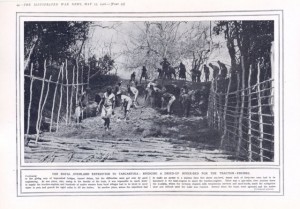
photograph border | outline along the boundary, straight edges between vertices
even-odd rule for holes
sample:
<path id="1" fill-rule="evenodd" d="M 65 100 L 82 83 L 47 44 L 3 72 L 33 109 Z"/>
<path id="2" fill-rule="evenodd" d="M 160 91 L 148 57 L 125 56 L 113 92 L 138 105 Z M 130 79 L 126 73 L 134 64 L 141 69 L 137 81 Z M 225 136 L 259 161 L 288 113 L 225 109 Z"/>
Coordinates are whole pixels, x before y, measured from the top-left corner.
<path id="1" fill-rule="evenodd" d="M 73 168 L 73 170 L 77 168 L 83 169 L 96 169 L 101 170 L 114 169 L 149 169 L 199 169 L 204 168 L 215 169 L 214 166 L 218 169 L 245 169 L 257 168 L 266 169 L 279 169 L 281 178 L 280 181 L 280 189 L 282 189 L 282 195 L 284 195 L 284 186 L 281 187 L 281 184 L 284 185 L 284 111 L 284 32 L 284 24 L 283 10 L 236 10 L 234 11 L 197 11 L 165 12 L 16 12 L 16 87 L 16 117 L 17 121 L 16 132 L 16 163 L 17 185 L 17 192 L 20 187 L 19 183 L 21 170 L 31 170 L 34 168 L 53 168 L 53 170 L 67 168 L 65 169 Z M 20 72 L 21 68 L 20 31 L 20 22 L 22 17 L 65 17 L 70 18 L 74 17 L 78 18 L 85 17 L 89 18 L 93 17 L 92 14 L 96 14 L 95 18 L 147 18 L 147 14 L 154 18 L 190 17 L 222 17 L 245 16 L 273 16 L 278 18 L 278 44 L 278 58 L 278 104 L 279 108 L 276 117 L 279 123 L 278 132 L 279 133 L 278 140 L 278 163 L 272 162 L 257 162 L 251 163 L 247 162 L 233 165 L 232 162 L 220 165 L 218 162 L 198 165 L 188 163 L 198 163 L 196 162 L 184 162 L 184 165 L 178 165 L 167 163 L 143 163 L 143 165 L 134 165 L 134 162 L 123 164 L 118 162 L 116 165 L 112 165 L 104 163 L 94 163 L 97 165 L 86 163 L 82 163 L 74 165 L 73 163 L 59 163 L 59 165 L 51 165 L 43 163 L 36 165 L 31 165 L 31 163 L 26 163 L 22 164 L 22 153 L 20 153 L 22 149 L 22 118 L 20 118 L 21 108 L 21 99 L 20 95 L 22 91 Z M 169 14 L 193 14 L 193 16 L 163 16 Z M 38 15 L 39 14 L 56 14 L 61 16 L 56 16 Z M 220 15 L 206 15 L 210 13 L 224 13 Z M 222 15 L 226 13 L 246 13 L 244 14 L 234 14 Z M 109 15 L 122 15 L 120 16 L 107 16 Z M 250 13 L 261 13 L 259 14 L 248 14 Z M 155 16 L 155 14 L 160 14 L 160 16 Z M 72 16 L 72 14 L 77 14 L 76 16 Z M 132 15 L 141 15 L 139 16 L 130 16 Z"/>

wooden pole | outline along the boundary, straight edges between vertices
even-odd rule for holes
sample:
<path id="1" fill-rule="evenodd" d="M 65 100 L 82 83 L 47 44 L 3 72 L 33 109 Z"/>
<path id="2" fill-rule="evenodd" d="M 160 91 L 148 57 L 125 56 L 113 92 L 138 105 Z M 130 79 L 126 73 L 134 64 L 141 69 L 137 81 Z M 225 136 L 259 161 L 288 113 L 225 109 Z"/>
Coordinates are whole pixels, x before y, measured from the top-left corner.
<path id="1" fill-rule="evenodd" d="M 38 141 L 39 135 L 40 130 L 39 129 L 40 117 L 41 111 L 40 113 L 41 109 L 41 105 L 43 96 L 44 87 L 44 83 L 46 75 L 47 68 L 46 67 L 46 59 L 44 62 L 44 73 L 43 77 L 42 86 L 40 97 L 38 109 L 38 115 L 36 123 L 36 142 Z"/>
<path id="2" fill-rule="evenodd" d="M 217 93 L 218 89 L 217 80 L 214 79 L 214 93 L 213 102 L 214 120 L 214 128 L 218 128 L 218 114 L 217 110 L 218 112 L 217 103 Z"/>
<path id="3" fill-rule="evenodd" d="M 53 117 L 55 105 L 56 97 L 57 89 L 60 76 L 62 69 L 62 67 L 60 67 L 60 69 L 57 80 L 55 88 L 53 100 L 51 114 L 50 129 L 49 131 L 52 132 L 53 121 Z"/>
<path id="4" fill-rule="evenodd" d="M 251 65 L 249 70 L 248 85 L 248 118 L 249 116 L 248 125 L 248 161 L 251 162 L 252 160 L 252 125 L 251 121 L 252 117 L 252 108 L 251 110 L 252 104 L 251 106 L 252 102 L 251 85 L 251 78 L 252 72 L 252 68 Z"/>
<path id="5" fill-rule="evenodd" d="M 222 122 L 223 115 L 222 100 L 223 94 L 222 96 L 223 90 L 222 86 L 223 87 L 222 81 L 223 82 L 225 81 L 221 80 L 219 81 L 221 84 L 221 88 L 219 88 L 218 101 L 219 107 L 218 111 L 218 115 L 219 123 L 218 121 L 219 126 L 219 130 L 221 131 L 223 127 L 223 120 Z"/>
<path id="6" fill-rule="evenodd" d="M 69 93 L 68 89 L 69 89 L 68 83 L 69 85 L 68 80 L 68 71 L 67 58 L 66 60 L 66 65 L 65 69 L 66 77 L 66 85 L 67 83 L 66 90 L 67 90 L 66 93 L 67 93 L 66 96 L 66 124 L 68 124 L 69 112 Z"/>
<path id="7" fill-rule="evenodd" d="M 263 126 L 262 109 L 262 105 L 260 91 L 261 90 L 260 85 L 260 64 L 258 61 L 257 70 L 257 89 L 258 103 L 258 107 L 259 125 L 259 131 L 260 137 L 259 141 L 260 155 L 260 161 L 263 162 L 263 130 Z"/>
<path id="8" fill-rule="evenodd" d="M 41 110 L 41 118 L 39 124 L 39 128 L 40 130 L 42 119 L 42 115 L 44 108 L 44 107 L 46 103 L 49 91 L 50 86 L 50 82 L 48 82 L 47 89 L 44 101 L 43 100 L 43 104 Z M 52 76 L 50 76 L 49 81 L 51 81 Z"/>
<path id="9" fill-rule="evenodd" d="M 89 66 L 88 77 L 88 88 L 90 84 L 90 71 L 91 69 L 90 64 L 89 62 Z"/>
<path id="10" fill-rule="evenodd" d="M 71 91 L 70 106 L 70 112 L 69 110 L 70 116 L 69 121 L 71 121 L 72 112 L 73 104 L 73 92 L 74 88 L 75 74 L 75 66 L 73 67 L 72 80 L 72 86 Z"/>
<path id="11" fill-rule="evenodd" d="M 62 70 L 62 78 L 60 92 L 60 100 L 58 112 L 57 116 L 56 131 L 57 133 L 58 131 L 59 122 L 61 109 L 62 100 L 63 86 L 64 72 L 63 74 L 64 70 L 63 72 L 64 66 L 64 65 L 63 63 Z"/>
<path id="12" fill-rule="evenodd" d="M 81 83 L 83 83 L 83 65 L 81 65 Z M 83 93 L 84 89 L 84 85 L 81 85 L 81 95 Z M 81 112 L 82 116 L 81 116 L 83 120 L 84 116 L 84 113 L 83 108 Z M 87 95 L 88 94 L 84 95 L 87 96 Z"/>
<path id="13" fill-rule="evenodd" d="M 28 133 L 29 135 L 30 123 L 31 107 L 32 99 L 32 88 L 34 79 L 32 77 L 33 65 L 31 62 L 30 77 L 30 94 L 29 103 L 27 117 L 27 127 L 25 141 L 26 146 L 28 142 L 27 138 Z"/>
<path id="14" fill-rule="evenodd" d="M 240 149 L 242 145 L 243 132 L 242 131 L 242 126 L 244 115 L 244 109 L 245 91 L 245 78 L 244 80 L 245 74 L 244 58 L 245 57 L 241 56 L 242 75 L 242 79 L 241 96 L 241 105 L 239 115 L 238 132 L 238 142 L 236 155 L 238 156 L 240 153 Z"/>
<path id="15" fill-rule="evenodd" d="M 271 69 L 271 79 L 275 78 L 274 77 L 274 71 L 275 73 L 274 65 L 275 67 L 274 62 L 274 42 L 272 42 L 271 47 L 270 55 Z M 270 90 L 271 97 L 269 99 L 269 104 L 272 104 L 272 106 L 270 106 L 270 111 L 272 115 L 274 115 L 274 111 L 273 107 L 274 101 L 273 102 L 274 98 L 273 94 L 274 96 L 273 90 L 274 92 L 274 83 L 272 79 L 271 84 L 271 92 Z"/>
<path id="16" fill-rule="evenodd" d="M 76 71 L 77 69 L 76 76 L 76 92 L 75 96 L 76 100 L 76 105 L 80 104 L 78 102 L 78 91 L 79 85 L 78 87 L 79 80 L 78 82 L 79 77 L 77 76 L 79 76 L 79 72 L 78 59 L 76 61 Z"/>
<path id="17" fill-rule="evenodd" d="M 212 92 L 211 97 L 211 102 L 212 106 L 211 107 L 212 123 L 212 127 L 215 128 L 215 120 L 216 116 L 215 101 L 215 94 L 216 96 L 215 91 L 215 81 L 213 78 L 212 83 L 212 89 L 211 94 Z"/>
<path id="18" fill-rule="evenodd" d="M 212 110 L 211 112 L 212 104 L 212 99 L 211 99 L 213 96 L 213 92 L 212 88 L 213 90 L 213 85 L 210 86 L 208 101 L 208 108 L 207 113 L 208 123 L 209 127 L 212 127 Z"/>
<path id="19" fill-rule="evenodd" d="M 224 147 L 223 146 L 224 140 L 227 133 L 227 123 L 226 119 L 228 104 L 228 96 L 230 91 L 231 83 L 231 77 L 230 75 L 228 84 L 227 89 L 227 91 L 225 97 L 224 113 L 223 114 L 223 121 L 224 127 L 223 125 L 224 129 L 223 127 L 224 131 L 223 134 L 221 138 L 220 148 Z"/>
<path id="20" fill-rule="evenodd" d="M 240 72 L 237 72 L 237 84 L 236 99 L 236 103 L 234 117 L 235 115 L 234 120 L 234 126 L 235 130 L 232 131 L 235 133 L 235 137 L 237 135 L 238 127 L 238 120 L 237 116 L 239 112 L 240 100 L 239 96 L 240 84 Z"/>
<path id="21" fill-rule="evenodd" d="M 81 83 L 83 83 L 83 66 L 81 64 Z M 83 84 L 81 87 L 81 93 L 82 93 L 84 89 Z"/>

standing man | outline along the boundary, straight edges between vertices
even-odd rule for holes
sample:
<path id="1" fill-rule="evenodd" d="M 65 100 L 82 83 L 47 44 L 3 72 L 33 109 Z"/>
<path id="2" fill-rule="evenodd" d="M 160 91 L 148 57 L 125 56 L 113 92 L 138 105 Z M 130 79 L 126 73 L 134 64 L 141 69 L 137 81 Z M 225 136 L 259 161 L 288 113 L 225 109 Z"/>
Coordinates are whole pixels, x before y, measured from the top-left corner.
<path id="1" fill-rule="evenodd" d="M 181 62 L 180 61 L 179 70 L 179 78 L 183 78 L 181 79 L 186 80 L 186 69 L 185 65 Z"/>
<path id="2" fill-rule="evenodd" d="M 163 75 L 162 69 L 160 68 L 157 69 L 158 75 L 158 79 L 161 79 Z"/>
<path id="3" fill-rule="evenodd" d="M 219 71 L 220 71 L 219 67 L 216 67 L 218 66 L 211 64 L 213 63 L 209 63 L 209 65 L 213 70 L 213 78 L 216 79 L 217 79 L 217 78 L 219 75 Z"/>
<path id="4" fill-rule="evenodd" d="M 209 66 L 208 68 L 206 64 L 204 64 L 204 68 L 205 78 L 205 82 L 208 82 L 210 73 Z"/>
<path id="5" fill-rule="evenodd" d="M 219 61 L 218 60 L 219 67 L 220 65 L 221 74 L 221 78 L 224 79 L 227 77 L 227 68 L 225 64 Z"/>
<path id="6" fill-rule="evenodd" d="M 107 132 L 110 128 L 110 119 L 112 114 L 114 114 L 114 112 L 115 96 L 112 92 L 112 88 L 110 87 L 108 87 L 106 92 L 104 93 L 103 100 L 103 106 L 101 115 L 103 120 L 104 120 L 104 127 Z"/>
<path id="7" fill-rule="evenodd" d="M 166 77 L 168 77 L 168 73 L 170 64 L 167 60 L 167 58 L 163 58 L 163 60 L 160 64 L 162 67 L 163 75 L 164 79 Z"/>
<path id="8" fill-rule="evenodd" d="M 144 78 L 145 78 L 146 83 L 147 82 L 147 78 L 148 78 L 147 74 L 147 70 L 145 66 L 143 66 L 142 71 L 142 73 L 140 79 L 140 84 L 143 77 Z"/>
<path id="9" fill-rule="evenodd" d="M 135 78 L 136 76 L 134 71 L 131 75 L 130 82 L 133 81 L 135 82 Z"/>
<path id="10" fill-rule="evenodd" d="M 196 82 L 200 82 L 201 72 L 198 68 L 196 71 Z"/>
<path id="11" fill-rule="evenodd" d="M 115 97 L 115 107 L 118 107 L 120 105 L 121 87 L 122 81 L 118 82 L 118 83 L 115 87 L 114 91 Z"/>

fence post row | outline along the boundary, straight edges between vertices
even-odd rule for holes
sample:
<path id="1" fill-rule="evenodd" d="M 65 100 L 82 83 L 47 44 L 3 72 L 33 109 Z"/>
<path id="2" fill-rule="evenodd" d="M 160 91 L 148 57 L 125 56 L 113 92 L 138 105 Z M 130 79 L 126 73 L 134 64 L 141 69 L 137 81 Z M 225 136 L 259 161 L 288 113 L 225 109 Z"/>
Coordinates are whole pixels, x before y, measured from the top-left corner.
<path id="1" fill-rule="evenodd" d="M 236 157 L 251 161 L 265 161 L 266 159 L 271 160 L 273 156 L 266 155 L 266 153 L 274 153 L 272 145 L 266 146 L 264 142 L 274 143 L 274 134 L 273 132 L 274 122 L 271 121 L 274 120 L 272 109 L 273 93 L 273 79 L 271 78 L 260 82 L 260 63 L 257 64 L 257 80 L 255 84 L 251 84 L 251 79 L 253 71 L 253 66 L 250 66 L 249 71 L 249 76 L 247 82 L 245 76 L 245 72 L 244 57 L 241 57 L 242 72 L 237 72 L 236 77 L 231 77 L 233 74 L 228 78 L 228 82 L 226 87 L 226 80 L 214 79 L 212 80 L 208 105 L 208 125 L 213 128 L 219 130 L 221 133 L 220 149 L 224 148 L 225 141 L 235 149 Z M 235 89 L 231 92 L 232 78 L 236 79 L 237 84 Z M 262 107 L 269 106 L 270 107 L 270 114 Z M 271 127 L 270 129 L 263 128 L 265 124 Z M 268 122 L 264 122 L 264 117 L 266 117 Z M 255 108 L 258 111 L 251 110 Z M 223 84 L 221 87 L 218 83 Z M 244 131 L 246 127 L 248 131 Z M 268 136 L 268 138 L 264 138 L 264 136 Z"/>
<path id="2" fill-rule="evenodd" d="M 37 110 L 37 118 L 35 126 L 36 135 L 35 138 L 35 142 L 37 142 L 39 138 L 43 118 L 43 114 L 46 104 L 50 90 L 50 83 L 55 84 L 51 111 L 49 131 L 52 132 L 53 128 L 54 114 L 56 104 L 56 100 L 58 87 L 60 84 L 60 90 L 59 103 L 57 111 L 56 126 L 56 133 L 59 128 L 59 123 L 61 118 L 62 112 L 62 100 L 66 93 L 66 106 L 65 119 L 66 125 L 70 124 L 72 115 L 73 105 L 74 88 L 76 88 L 76 94 L 75 96 L 76 104 L 78 104 L 78 90 L 80 87 L 82 92 L 84 87 L 85 83 L 83 83 L 83 67 L 81 74 L 81 83 L 79 83 L 79 71 L 78 60 L 76 60 L 76 65 L 77 66 L 73 66 L 72 75 L 72 83 L 69 83 L 68 60 L 60 66 L 57 81 L 53 81 L 52 75 L 46 80 L 47 71 L 46 60 L 44 62 L 44 67 L 43 78 L 37 77 L 33 75 L 33 63 L 31 63 L 30 74 L 24 76 L 30 78 L 29 96 L 29 100 L 27 112 L 27 127 L 25 133 L 25 144 L 28 144 L 28 136 L 30 132 L 30 125 L 32 104 L 33 92 L 33 85 L 35 80 L 41 81 L 42 83 L 40 95 Z M 75 81 L 75 67 L 77 71 L 76 78 L 76 84 Z M 71 86 L 71 94 L 69 97 L 69 86 Z M 66 92 L 64 93 L 64 85 L 66 88 Z M 47 89 L 44 96 L 44 92 L 45 88 Z M 47 82 L 46 87 L 44 86 Z"/>

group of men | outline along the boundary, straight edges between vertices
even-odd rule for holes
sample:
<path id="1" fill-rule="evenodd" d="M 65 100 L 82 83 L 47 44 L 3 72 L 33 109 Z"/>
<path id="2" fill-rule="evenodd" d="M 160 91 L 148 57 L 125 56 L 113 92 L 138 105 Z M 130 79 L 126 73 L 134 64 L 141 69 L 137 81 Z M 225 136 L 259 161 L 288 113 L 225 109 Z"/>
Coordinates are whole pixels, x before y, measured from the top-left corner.
<path id="1" fill-rule="evenodd" d="M 145 99 L 146 101 L 150 101 L 150 105 L 153 107 L 154 106 L 159 107 L 162 109 L 166 109 L 166 112 L 169 116 L 173 111 L 174 102 L 177 100 L 179 103 L 183 114 L 188 117 L 189 115 L 191 104 L 194 99 L 194 91 L 189 91 L 187 85 L 184 85 L 181 89 L 175 85 L 171 84 L 161 87 L 157 84 L 156 79 L 153 81 L 148 83 L 146 90 L 146 94 Z"/>
<path id="2" fill-rule="evenodd" d="M 117 107 L 121 107 L 121 110 L 124 110 L 124 119 L 128 119 L 128 114 L 132 106 L 137 107 L 137 99 L 139 92 L 137 88 L 135 87 L 136 83 L 134 82 L 130 82 L 127 86 L 127 90 L 125 90 L 122 86 L 122 82 L 120 82 L 115 86 L 114 90 L 112 87 L 107 87 L 106 91 L 104 94 L 100 95 L 100 99 L 96 102 L 98 103 L 97 112 L 101 112 L 101 117 L 104 121 L 104 127 L 107 132 L 110 128 L 110 120 L 112 115 L 114 115 L 114 109 Z"/>
<path id="3" fill-rule="evenodd" d="M 225 79 L 227 76 L 227 68 L 225 64 L 219 61 L 217 61 L 219 67 L 210 63 L 209 63 L 209 67 L 206 64 L 204 64 L 203 69 L 205 76 L 205 82 L 208 82 L 209 80 L 210 74 L 210 70 L 209 68 L 210 66 L 212 68 L 213 72 L 213 79 Z M 192 81 L 196 82 L 200 82 L 201 72 L 199 69 L 199 66 L 195 65 L 195 66 L 192 70 Z"/>
<path id="4" fill-rule="evenodd" d="M 186 67 L 181 61 L 178 67 L 172 67 L 167 58 L 163 58 L 163 61 L 159 64 L 163 67 L 157 69 L 158 74 L 158 78 L 161 79 L 165 78 L 168 79 L 172 79 L 172 75 L 176 80 L 176 73 L 175 69 L 179 68 L 179 79 L 186 80 L 186 74 L 187 72 Z M 225 79 L 227 76 L 227 68 L 225 64 L 220 61 L 217 61 L 217 62 L 219 66 L 209 63 L 209 67 L 204 63 L 203 68 L 203 69 L 205 77 L 205 82 L 209 81 L 210 74 L 210 70 L 209 68 L 210 66 L 212 68 L 213 72 L 213 79 Z M 202 73 L 200 69 L 200 65 L 198 63 L 197 65 L 197 60 L 193 63 L 193 67 L 191 70 L 191 77 L 193 82 L 201 82 L 200 78 Z M 148 76 L 146 66 L 143 66 L 141 72 L 140 82 L 141 84 L 143 77 L 147 83 Z M 136 76 L 135 72 L 132 72 L 130 80 L 135 82 Z"/>
<path id="5" fill-rule="evenodd" d="M 214 65 L 211 63 L 209 63 L 209 65 L 213 70 L 213 79 L 215 79 L 215 80 L 219 78 L 220 79 L 225 79 L 227 76 L 228 72 L 227 68 L 225 64 L 219 61 L 217 61 L 217 62 L 219 66 L 219 67 L 215 65 Z M 206 66 L 205 64 L 204 67 Z"/>

